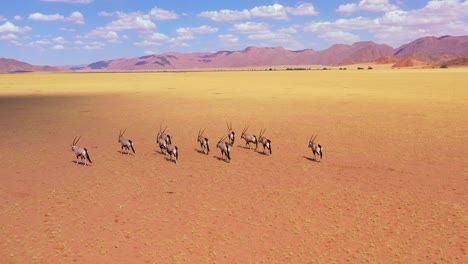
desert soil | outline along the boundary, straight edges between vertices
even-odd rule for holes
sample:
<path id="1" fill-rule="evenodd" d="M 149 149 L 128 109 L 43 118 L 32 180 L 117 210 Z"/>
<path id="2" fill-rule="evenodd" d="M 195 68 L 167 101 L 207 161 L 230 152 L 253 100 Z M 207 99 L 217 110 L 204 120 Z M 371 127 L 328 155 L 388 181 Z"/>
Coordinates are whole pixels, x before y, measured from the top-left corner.
<path id="1" fill-rule="evenodd" d="M 184 72 L 176 73 L 24 74 L 0 76 L 0 136 L 2 140 L 0 184 L 0 263 L 341 263 L 345 262 L 468 263 L 467 250 L 468 227 L 467 200 L 468 69 L 428 70 Z M 263 128 L 272 141 L 273 156 L 245 148 L 239 132 L 248 125 L 248 132 L 256 134 Z M 180 160 L 176 165 L 159 152 L 154 139 L 161 123 L 180 150 Z M 222 161 L 215 142 L 226 133 L 226 121 L 232 122 L 237 135 L 230 163 Z M 70 145 L 75 136 L 83 136 L 78 144 L 88 148 L 93 164 L 88 167 L 76 163 Z M 127 128 L 126 137 L 135 142 L 136 155 L 121 155 L 117 138 L 119 130 Z M 317 140 L 324 148 L 323 161 L 315 162 L 307 145 L 311 134 L 318 134 Z M 205 134 L 211 141 L 211 151 L 208 156 L 200 153 L 196 138 L 199 128 L 206 128 Z"/>

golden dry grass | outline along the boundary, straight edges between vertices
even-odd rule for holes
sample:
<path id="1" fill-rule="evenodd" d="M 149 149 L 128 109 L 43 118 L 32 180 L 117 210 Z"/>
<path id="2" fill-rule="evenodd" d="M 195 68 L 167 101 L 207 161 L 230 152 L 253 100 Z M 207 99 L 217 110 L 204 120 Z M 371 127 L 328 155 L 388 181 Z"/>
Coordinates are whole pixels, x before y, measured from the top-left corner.
<path id="1" fill-rule="evenodd" d="M 0 75 L 0 136 L 3 140 L 0 198 L 0 263 L 107 263 L 124 261 L 128 263 L 285 262 L 293 263 L 314 262 L 441 262 L 466 263 L 467 189 L 467 69 L 429 70 L 381 70 L 367 71 L 293 71 L 146 73 L 48 74 Z M 273 155 L 268 157 L 244 148 L 239 135 L 233 148 L 231 164 L 221 161 L 214 143 L 224 134 L 226 120 L 233 122 L 234 129 L 239 133 L 246 124 L 255 135 L 264 126 L 273 143 Z M 180 162 L 174 165 L 156 151 L 155 136 L 161 122 L 166 125 L 181 153 Z M 82 135 L 81 144 L 87 147 L 94 163 L 91 167 L 77 166 L 69 146 L 75 135 Z M 135 142 L 137 154 L 131 157 L 120 154 L 116 136 L 121 128 L 127 128 L 127 136 Z M 312 153 L 306 146 L 311 133 L 319 133 L 318 140 L 324 147 L 324 160 L 319 163 L 311 160 Z M 198 128 L 205 128 L 213 149 L 209 155 L 199 154 L 196 139 Z"/>

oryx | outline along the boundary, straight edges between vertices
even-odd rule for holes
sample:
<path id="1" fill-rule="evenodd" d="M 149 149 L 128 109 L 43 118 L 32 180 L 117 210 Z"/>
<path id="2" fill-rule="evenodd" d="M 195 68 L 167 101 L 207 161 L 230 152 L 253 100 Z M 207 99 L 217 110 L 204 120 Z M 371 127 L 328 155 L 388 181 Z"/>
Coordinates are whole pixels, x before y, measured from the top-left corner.
<path id="1" fill-rule="evenodd" d="M 172 156 L 176 157 L 175 158 L 175 163 L 177 163 L 179 154 L 178 147 L 172 144 L 167 144 L 166 149 L 167 153 L 170 155 L 170 159 L 172 162 Z"/>
<path id="2" fill-rule="evenodd" d="M 76 163 L 79 164 L 78 159 L 79 158 L 81 158 L 81 160 L 84 160 L 84 165 L 88 166 L 87 162 L 92 163 L 92 162 L 89 156 L 88 150 L 85 148 L 80 147 L 76 145 L 80 139 L 82 137 L 80 136 L 77 140 L 76 136 L 71 146 L 71 150 L 75 153 L 76 157 Z"/>
<path id="3" fill-rule="evenodd" d="M 228 128 L 228 133 L 227 135 L 229 139 L 229 144 L 232 146 L 234 144 L 235 140 L 235 133 L 232 128 L 232 121 L 230 125 L 229 125 L 226 120 L 227 130 Z"/>
<path id="4" fill-rule="evenodd" d="M 162 127 L 160 125 L 160 130 L 159 130 L 157 138 L 159 139 L 160 138 L 166 141 L 167 144 L 171 144 L 172 143 L 171 140 L 171 136 L 165 133 L 165 132 L 167 128 L 167 126 L 163 129 L 165 130 L 161 130 Z"/>
<path id="5" fill-rule="evenodd" d="M 166 154 L 167 146 L 169 144 L 171 144 L 171 136 L 167 134 L 165 134 L 167 127 L 163 130 L 161 130 L 161 125 L 156 138 L 156 142 L 159 146 L 162 153 L 165 154 Z"/>
<path id="6" fill-rule="evenodd" d="M 126 128 L 124 131 L 120 130 L 119 134 L 118 141 L 121 145 L 121 150 L 122 154 L 123 152 L 124 147 L 126 149 L 126 153 L 128 156 L 130 148 L 135 155 L 136 153 L 132 141 L 123 137 L 123 136 L 126 131 Z"/>
<path id="7" fill-rule="evenodd" d="M 263 135 L 266 130 L 266 128 L 262 130 L 261 130 L 258 137 L 258 141 L 263 144 L 263 152 L 265 155 L 265 149 L 268 149 L 269 151 L 269 155 L 273 154 L 272 153 L 272 151 L 271 140 L 265 137 L 263 137 Z"/>
<path id="8" fill-rule="evenodd" d="M 320 161 L 322 160 L 323 152 L 323 148 L 320 144 L 316 144 L 315 141 L 317 135 L 314 136 L 312 135 L 309 141 L 308 147 L 311 148 L 314 156 L 314 160 L 316 160 L 315 156 L 318 155 L 320 156 Z"/>
<path id="9" fill-rule="evenodd" d="M 258 148 L 258 141 L 256 136 L 254 135 L 246 134 L 245 132 L 247 131 L 248 127 L 245 127 L 243 131 L 242 130 L 241 138 L 244 139 L 250 150 L 250 143 L 254 143 L 256 146 L 255 150 L 256 149 Z"/>
<path id="10" fill-rule="evenodd" d="M 227 142 L 222 142 L 226 139 L 226 135 L 219 140 L 217 144 L 217 149 L 218 147 L 221 151 L 223 161 L 224 159 L 224 154 L 228 160 L 225 161 L 230 162 L 230 153 L 231 149 L 230 148 L 230 144 Z"/>
<path id="11" fill-rule="evenodd" d="M 197 140 L 200 144 L 201 150 L 203 152 L 207 154 L 205 155 L 208 155 L 210 150 L 209 143 L 209 142 L 208 138 L 204 137 L 203 134 L 205 130 L 204 128 L 203 131 L 199 130 L 197 138 Z"/>

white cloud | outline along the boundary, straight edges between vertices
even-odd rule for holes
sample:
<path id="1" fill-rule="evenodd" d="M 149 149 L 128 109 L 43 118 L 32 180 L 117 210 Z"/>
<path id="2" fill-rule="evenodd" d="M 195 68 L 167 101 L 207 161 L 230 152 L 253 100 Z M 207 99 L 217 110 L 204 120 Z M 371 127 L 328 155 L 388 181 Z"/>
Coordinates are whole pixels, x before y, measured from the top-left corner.
<path id="1" fill-rule="evenodd" d="M 389 0 L 362 0 L 358 3 L 353 3 L 343 4 L 339 6 L 336 10 L 337 12 L 342 13 L 348 14 L 359 11 L 376 12 L 386 12 L 396 10 L 399 8 L 395 5 L 391 4 Z"/>
<path id="2" fill-rule="evenodd" d="M 381 17 L 375 18 L 362 17 L 362 16 L 346 19 L 340 19 L 333 21 L 310 22 L 303 27 L 304 32 L 309 32 L 316 33 L 323 38 L 329 40 L 346 35 L 342 34 L 352 30 L 357 30 L 367 32 L 373 34 L 375 42 L 382 42 L 396 47 L 420 37 L 429 36 L 456 35 L 468 35 L 468 25 L 465 21 L 468 14 L 468 1 L 450 0 L 431 0 L 423 8 L 411 10 L 396 10 L 385 12 Z"/>
<path id="3" fill-rule="evenodd" d="M 315 10 L 315 7 L 310 3 L 302 3 L 295 7 L 286 7 L 286 11 L 291 14 L 297 16 L 313 16 L 318 15 L 319 12 Z"/>
<path id="4" fill-rule="evenodd" d="M 19 46 L 23 46 L 23 44 L 17 40 L 10 40 L 10 42 L 12 45 Z"/>
<path id="5" fill-rule="evenodd" d="M 9 33 L 5 35 L 0 35 L 0 40 L 13 40 L 17 39 L 17 36 L 15 34 Z"/>
<path id="6" fill-rule="evenodd" d="M 17 15 L 12 18 L 16 21 L 21 21 L 23 18 L 21 16 Z"/>
<path id="7" fill-rule="evenodd" d="M 176 31 L 179 36 L 178 39 L 183 40 L 189 40 L 194 39 L 194 34 L 212 34 L 218 32 L 218 28 L 205 25 L 199 27 L 185 28 L 178 28 Z"/>
<path id="8" fill-rule="evenodd" d="M 260 33 L 269 32 L 269 28 L 268 24 L 261 22 L 263 23 L 250 22 L 247 22 L 243 23 L 236 23 L 230 30 L 234 32 L 247 34 Z"/>
<path id="9" fill-rule="evenodd" d="M 106 26 L 106 29 L 116 31 L 134 30 L 135 31 L 150 31 L 156 29 L 156 25 L 150 20 L 149 16 L 139 13 L 124 13 L 118 12 L 117 16 L 121 19 L 113 21 Z"/>
<path id="10" fill-rule="evenodd" d="M 346 32 L 340 31 L 337 31 L 333 32 L 327 32 L 323 34 L 322 33 L 319 37 L 331 43 L 350 44 L 360 41 L 360 37 L 356 35 Z"/>
<path id="11" fill-rule="evenodd" d="M 81 12 L 75 11 L 65 20 L 73 23 L 74 24 L 82 25 L 85 24 L 84 20 L 84 16 L 80 13 Z"/>
<path id="12" fill-rule="evenodd" d="M 137 42 L 133 43 L 134 46 L 139 47 L 146 47 L 159 46 L 163 45 L 161 43 L 156 41 L 144 40 L 145 41 Z"/>
<path id="13" fill-rule="evenodd" d="M 105 49 L 103 48 L 107 45 L 105 43 L 96 41 L 97 42 L 92 42 L 87 44 L 82 47 L 85 50 L 98 50 Z"/>
<path id="14" fill-rule="evenodd" d="M 312 3 L 302 3 L 295 7 L 286 7 L 280 4 L 276 4 L 271 5 L 267 6 L 256 6 L 249 10 L 246 9 L 242 10 L 231 10 L 225 9 L 217 11 L 205 11 L 198 14 L 199 17 L 207 18 L 217 22 L 228 22 L 251 19 L 252 18 L 259 18 L 280 20 L 284 20 L 288 19 L 288 13 L 297 16 L 309 16 L 318 14 L 314 7 Z"/>
<path id="15" fill-rule="evenodd" d="M 255 7 L 250 10 L 250 12 L 253 17 L 266 18 L 281 20 L 285 20 L 288 18 L 286 10 L 284 6 L 279 4 L 276 4 L 268 6 L 263 6 Z"/>
<path id="16" fill-rule="evenodd" d="M 65 39 L 62 37 L 61 36 L 54 38 L 52 41 L 55 43 L 63 44 L 66 43 Z"/>
<path id="17" fill-rule="evenodd" d="M 225 10 L 215 11 L 206 11 L 199 14 L 200 15 L 197 16 L 211 19 L 212 21 L 221 22 L 236 21 L 241 20 L 250 19 L 250 13 L 249 11 L 245 9 L 241 11 L 229 10 L 223 9 Z"/>
<path id="18" fill-rule="evenodd" d="M 91 39 L 101 38 L 110 40 L 114 39 L 114 40 L 119 38 L 118 33 L 116 32 L 103 27 L 99 27 L 84 35 L 80 35 L 76 36 L 76 38 L 80 38 Z"/>
<path id="19" fill-rule="evenodd" d="M 84 17 L 80 12 L 76 11 L 69 16 L 70 17 L 65 17 L 62 15 L 57 13 L 48 15 L 40 13 L 37 12 L 29 15 L 28 19 L 35 21 L 48 22 L 71 22 L 71 23 L 80 25 L 84 24 Z"/>
<path id="20" fill-rule="evenodd" d="M 167 41 L 171 39 L 166 35 L 161 33 L 160 33 L 156 32 L 151 35 L 149 39 L 153 41 Z"/>
<path id="21" fill-rule="evenodd" d="M 153 55 L 158 53 L 155 51 L 147 50 L 143 52 L 145 53 L 143 54 L 148 55 Z"/>
<path id="22" fill-rule="evenodd" d="M 98 13 L 98 16 L 107 17 L 113 16 L 115 14 L 111 12 L 101 11 Z"/>
<path id="23" fill-rule="evenodd" d="M 58 45 L 54 45 L 51 49 L 56 50 L 64 50 L 64 46 L 60 44 L 56 44 Z"/>
<path id="24" fill-rule="evenodd" d="M 78 4 L 89 4 L 95 1 L 93 0 L 42 0 L 40 1 L 47 2 L 59 2 L 63 3 Z"/>
<path id="25" fill-rule="evenodd" d="M 239 38 L 237 36 L 230 34 L 222 34 L 218 36 L 218 38 L 224 46 L 230 46 L 237 45 L 239 42 Z"/>
<path id="26" fill-rule="evenodd" d="M 0 21 L 5 21 L 8 20 L 4 17 L 0 15 Z"/>
<path id="27" fill-rule="evenodd" d="M 3 25 L 0 25 L 0 33 L 23 33 L 27 32 L 31 30 L 31 28 L 27 26 L 23 27 L 19 27 L 10 22 L 6 21 Z"/>
<path id="28" fill-rule="evenodd" d="M 31 20 L 36 21 L 48 22 L 55 21 L 64 21 L 65 19 L 66 18 L 62 15 L 58 14 L 46 15 L 39 13 L 35 12 L 37 13 L 30 14 L 28 18 Z"/>
<path id="29" fill-rule="evenodd" d="M 149 15 L 153 18 L 157 20 L 173 20 L 178 18 L 178 16 L 174 11 L 170 11 L 158 8 L 159 7 L 155 7 L 150 11 Z"/>

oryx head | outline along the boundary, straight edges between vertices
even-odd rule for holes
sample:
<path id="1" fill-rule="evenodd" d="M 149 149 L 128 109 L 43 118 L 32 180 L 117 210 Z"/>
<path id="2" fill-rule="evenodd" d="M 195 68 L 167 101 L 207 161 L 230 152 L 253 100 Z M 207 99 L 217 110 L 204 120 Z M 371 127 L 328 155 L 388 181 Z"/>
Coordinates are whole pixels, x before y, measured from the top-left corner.
<path id="1" fill-rule="evenodd" d="M 121 139 L 126 131 L 126 129 L 124 129 L 123 133 L 122 130 L 120 130 L 118 140 L 119 143 Z"/>
<path id="2" fill-rule="evenodd" d="M 81 137 L 80 135 L 77 140 L 77 137 L 75 137 L 71 145 L 71 150 L 74 151 L 77 146 L 77 144 L 79 141 Z"/>
<path id="3" fill-rule="evenodd" d="M 259 134 L 258 139 L 260 141 L 262 139 L 263 135 L 266 130 L 266 128 L 262 130 L 261 130 Z"/>
<path id="4" fill-rule="evenodd" d="M 228 124 L 227 120 L 226 122 L 228 133 L 229 134 L 235 135 L 235 133 L 232 128 L 232 122 L 229 124 Z"/>
<path id="5" fill-rule="evenodd" d="M 245 138 L 247 129 L 248 129 L 248 126 L 246 126 L 243 130 L 241 136 L 241 138 Z"/>
<path id="6" fill-rule="evenodd" d="M 197 141 L 199 141 L 200 137 L 203 137 L 203 134 L 206 128 L 202 130 L 200 129 L 197 136 Z"/>

